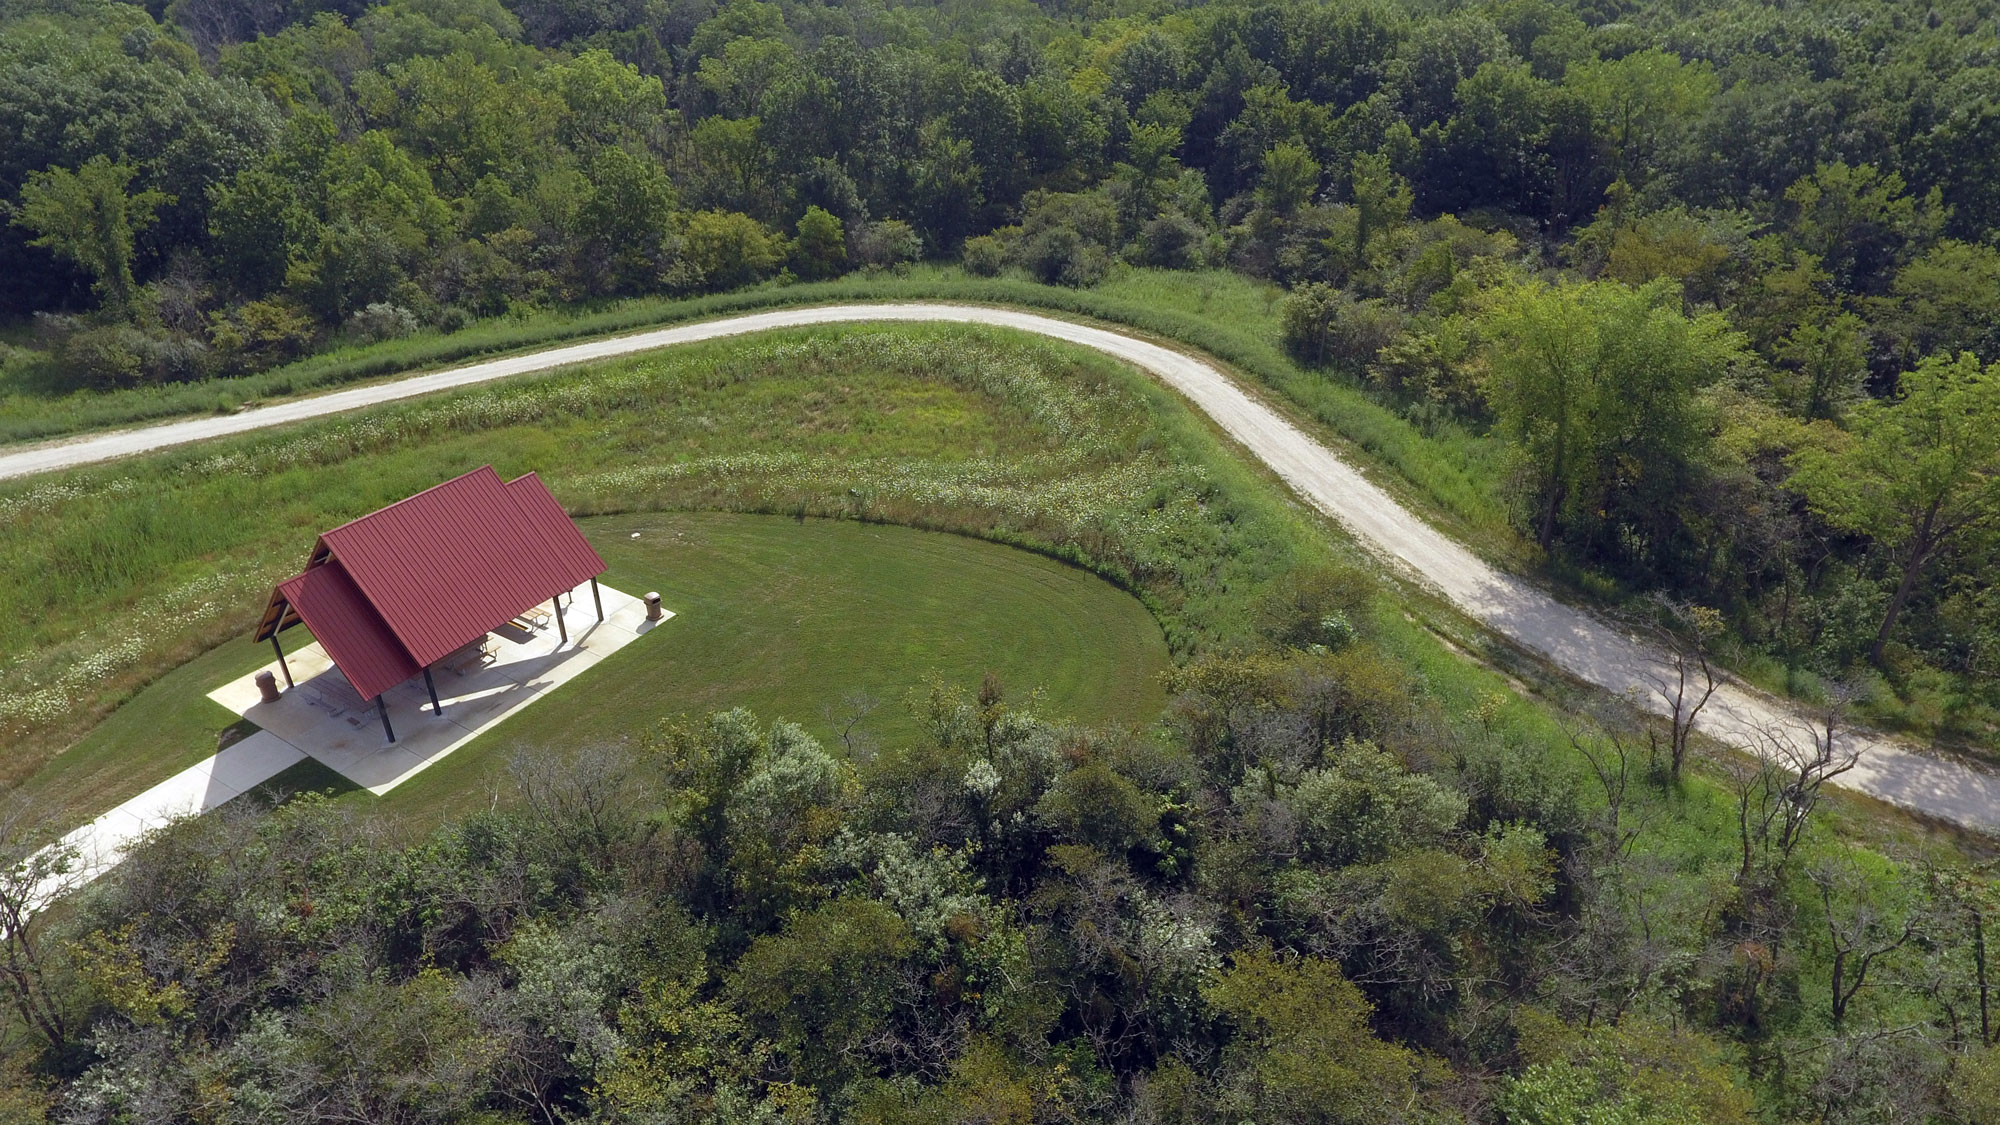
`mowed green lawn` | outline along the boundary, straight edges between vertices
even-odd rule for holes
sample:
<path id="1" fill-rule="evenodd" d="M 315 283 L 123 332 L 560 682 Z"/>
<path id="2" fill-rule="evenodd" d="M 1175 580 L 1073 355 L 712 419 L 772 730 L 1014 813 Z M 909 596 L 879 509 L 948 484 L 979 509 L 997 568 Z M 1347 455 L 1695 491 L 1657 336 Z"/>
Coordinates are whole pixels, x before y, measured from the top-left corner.
<path id="1" fill-rule="evenodd" d="M 635 738 L 660 719 L 743 706 L 767 720 L 797 721 L 838 750 L 840 729 L 859 696 L 876 704 L 854 730 L 886 745 L 919 733 L 909 696 L 932 676 L 973 691 L 990 671 L 1017 702 L 1040 689 L 1043 713 L 1094 723 L 1143 723 L 1157 715 L 1164 700 L 1159 674 L 1170 662 L 1161 631 L 1140 602 L 1093 574 L 1040 555 L 962 536 L 877 524 L 714 513 L 649 513 L 581 520 L 580 525 L 610 565 L 604 581 L 635 595 L 657 589 L 675 618 L 381 799 L 380 806 L 402 819 L 434 820 L 484 804 L 506 787 L 505 766 L 519 748 L 562 750 Z M 206 698 L 207 691 L 266 662 L 269 648 L 245 640 L 209 652 L 150 685 L 27 784 L 38 803 L 82 820 L 161 779 L 127 768 L 137 760 L 170 772 L 206 758 L 235 717 Z M 292 770 L 285 781 L 314 788 L 332 779 L 323 770 Z M 304 629 L 286 634 L 292 648 L 310 641 Z"/>

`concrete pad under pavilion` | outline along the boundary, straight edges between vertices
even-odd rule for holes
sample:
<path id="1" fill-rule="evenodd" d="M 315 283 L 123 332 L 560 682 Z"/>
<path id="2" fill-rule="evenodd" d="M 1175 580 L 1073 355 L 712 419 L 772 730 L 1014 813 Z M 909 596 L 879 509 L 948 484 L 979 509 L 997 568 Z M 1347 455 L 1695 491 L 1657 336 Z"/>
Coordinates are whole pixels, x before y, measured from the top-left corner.
<path id="1" fill-rule="evenodd" d="M 642 599 L 600 584 L 605 620 L 598 622 L 588 581 L 561 598 L 569 640 L 564 641 L 553 616 L 529 629 L 506 627 L 489 635 L 490 660 L 441 661 L 433 673 L 443 715 L 434 714 L 422 678 L 407 681 L 383 693 L 397 741 L 387 742 L 375 702 L 362 700 L 317 641 L 285 656 L 293 682 L 274 703 L 263 702 L 255 679 L 260 672 L 272 672 L 280 685 L 287 681 L 277 661 L 208 693 L 210 699 L 262 728 L 256 738 L 271 737 L 328 767 L 375 795 L 383 795 L 660 624 L 647 621 Z"/>

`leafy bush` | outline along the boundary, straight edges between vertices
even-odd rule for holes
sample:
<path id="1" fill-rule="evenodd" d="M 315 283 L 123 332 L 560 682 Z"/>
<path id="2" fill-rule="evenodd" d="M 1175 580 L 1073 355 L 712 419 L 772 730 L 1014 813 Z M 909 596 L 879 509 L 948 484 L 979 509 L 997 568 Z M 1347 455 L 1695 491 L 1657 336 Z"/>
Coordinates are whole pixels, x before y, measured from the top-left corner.
<path id="1" fill-rule="evenodd" d="M 1260 631 L 1274 642 L 1292 648 L 1310 648 L 1316 644 L 1331 650 L 1344 647 L 1358 636 L 1357 622 L 1365 621 L 1375 585 L 1373 579 L 1363 571 L 1349 568 L 1319 567 L 1291 572 L 1275 583 L 1259 602 Z"/>
<path id="2" fill-rule="evenodd" d="M 783 238 L 765 228 L 749 215 L 737 212 L 705 211 L 690 216 L 682 237 L 682 259 L 695 285 L 712 290 L 731 289 L 764 279 L 774 273 L 782 259 Z"/>
<path id="3" fill-rule="evenodd" d="M 1071 226 L 1055 226 L 1028 237 L 1022 244 L 1019 257 L 1029 272 L 1044 283 L 1080 287 L 1096 284 L 1108 271 L 1110 258 L 1104 249 L 1086 240 Z"/>
<path id="4" fill-rule="evenodd" d="M 991 235 L 982 235 L 968 239 L 962 248 L 962 264 L 968 273 L 980 277 L 996 277 L 1007 263 L 1007 246 L 998 238 Z"/>
<path id="5" fill-rule="evenodd" d="M 1287 296 L 1281 310 L 1281 335 L 1285 347 L 1300 363 L 1313 367 L 1342 366 L 1356 371 L 1375 359 L 1380 350 L 1397 339 L 1403 329 L 1401 315 L 1388 303 L 1379 299 L 1356 299 L 1351 293 L 1320 282 L 1304 284 Z"/>
<path id="6" fill-rule="evenodd" d="M 923 242 L 914 228 L 901 220 L 886 220 L 860 226 L 854 236 L 853 259 L 870 270 L 901 270 L 922 257 Z"/>
<path id="7" fill-rule="evenodd" d="M 95 323 L 83 318 L 45 315 L 38 317 L 38 334 L 48 343 L 53 381 L 61 388 L 107 390 L 144 385 L 193 381 L 207 375 L 211 359 L 209 348 L 198 339 L 162 329 L 149 331 L 125 322 Z"/>
<path id="8" fill-rule="evenodd" d="M 296 358 L 309 348 L 317 335 L 317 326 L 311 314 L 297 304 L 279 298 L 244 303 L 227 314 L 216 314 L 210 329 L 210 336 L 222 365 L 229 371 L 260 370 Z"/>
<path id="9" fill-rule="evenodd" d="M 806 280 L 820 280 L 837 276 L 845 270 L 848 258 L 844 225 L 838 217 L 817 206 L 810 206 L 798 221 L 790 252 L 791 267 L 797 276 Z"/>
<path id="10" fill-rule="evenodd" d="M 1166 212 L 1144 223 L 1129 256 L 1135 264 L 1170 269 L 1193 269 L 1203 266 L 1208 231 L 1199 223 L 1178 212 Z"/>
<path id="11" fill-rule="evenodd" d="M 419 327 L 416 315 L 402 306 L 387 302 L 374 302 L 349 317 L 346 330 L 359 342 L 370 343 L 399 338 L 415 333 Z"/>

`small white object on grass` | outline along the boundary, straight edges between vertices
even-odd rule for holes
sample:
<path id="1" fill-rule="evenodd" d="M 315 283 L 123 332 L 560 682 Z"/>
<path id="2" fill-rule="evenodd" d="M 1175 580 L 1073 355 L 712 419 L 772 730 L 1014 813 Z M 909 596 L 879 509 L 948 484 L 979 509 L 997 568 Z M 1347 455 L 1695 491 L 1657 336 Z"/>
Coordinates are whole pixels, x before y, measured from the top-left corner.
<path id="1" fill-rule="evenodd" d="M 641 537 L 641 532 L 632 532 L 630 538 L 637 539 Z"/>

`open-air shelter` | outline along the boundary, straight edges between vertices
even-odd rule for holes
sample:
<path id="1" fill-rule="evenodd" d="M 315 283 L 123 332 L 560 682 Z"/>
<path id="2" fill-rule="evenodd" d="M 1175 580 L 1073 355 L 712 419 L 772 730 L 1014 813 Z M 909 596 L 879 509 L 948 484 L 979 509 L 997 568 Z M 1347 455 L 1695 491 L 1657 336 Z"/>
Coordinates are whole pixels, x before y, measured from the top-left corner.
<path id="1" fill-rule="evenodd" d="M 605 614 L 597 580 L 607 567 L 534 472 L 505 482 L 487 465 L 319 535 L 303 572 L 276 585 L 254 637 L 272 643 L 289 686 L 293 683 L 277 634 L 304 623 L 360 698 L 375 704 L 389 742 L 396 741 L 384 693 L 421 674 L 435 714 L 443 714 L 431 668 L 548 601 L 566 643 L 561 594 L 589 581 L 600 622 Z"/>

